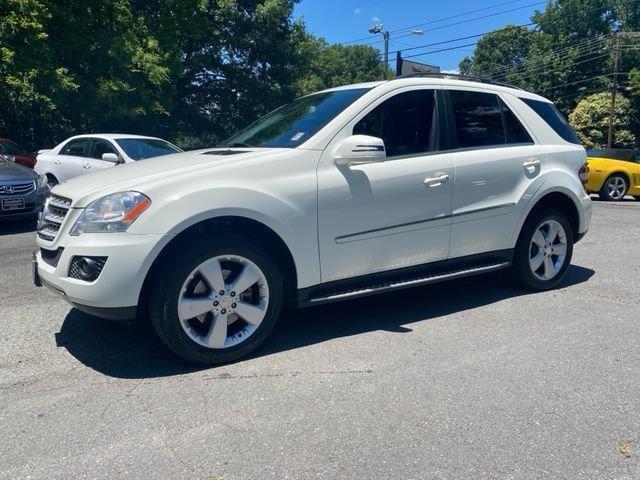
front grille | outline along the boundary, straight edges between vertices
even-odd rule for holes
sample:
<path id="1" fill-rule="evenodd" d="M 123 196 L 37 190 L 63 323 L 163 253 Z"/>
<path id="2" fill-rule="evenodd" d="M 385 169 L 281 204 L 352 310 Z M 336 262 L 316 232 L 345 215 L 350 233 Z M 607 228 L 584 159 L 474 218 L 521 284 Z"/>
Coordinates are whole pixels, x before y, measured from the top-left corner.
<path id="1" fill-rule="evenodd" d="M 35 185 L 35 181 L 24 182 L 23 180 L 18 182 L 5 182 L 0 185 L 0 195 L 4 196 L 19 195 L 26 195 L 34 191 L 36 187 Z"/>
<path id="2" fill-rule="evenodd" d="M 53 241 L 57 235 L 68 212 L 72 202 L 68 199 L 54 195 L 53 194 L 46 204 L 38 228 L 38 235 L 39 237 L 49 241 Z"/>
<path id="3" fill-rule="evenodd" d="M 50 250 L 41 248 L 40 251 L 42 260 L 50 266 L 57 267 L 58 264 L 64 250 L 65 248 L 61 247 L 55 250 Z"/>
<path id="4" fill-rule="evenodd" d="M 68 276 L 72 278 L 88 281 L 93 281 L 98 278 L 106 262 L 108 257 L 88 256 L 89 257 L 74 256 L 70 264 Z M 84 274 L 81 270 L 81 264 L 86 259 L 94 262 L 95 268 L 90 272 Z"/>

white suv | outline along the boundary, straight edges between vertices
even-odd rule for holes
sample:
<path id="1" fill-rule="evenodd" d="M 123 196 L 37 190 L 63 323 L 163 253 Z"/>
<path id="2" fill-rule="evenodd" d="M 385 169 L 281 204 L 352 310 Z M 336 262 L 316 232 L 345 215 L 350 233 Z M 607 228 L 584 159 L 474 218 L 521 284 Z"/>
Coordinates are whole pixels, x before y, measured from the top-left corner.
<path id="1" fill-rule="evenodd" d="M 39 251 L 34 255 L 34 282 L 47 285 L 81 310 L 101 317 L 126 319 L 148 315 L 162 340 L 178 355 L 196 363 L 231 362 L 256 348 L 270 334 L 284 305 L 305 307 L 508 268 L 518 284 L 537 291 L 553 288 L 561 281 L 571 260 L 573 246 L 588 230 L 592 206 L 578 175 L 587 155 L 563 117 L 547 99 L 515 88 L 443 77 L 402 79 L 337 88 L 306 96 L 265 116 L 218 147 L 162 157 L 150 162 L 137 162 L 55 186 L 38 228 Z"/>
<path id="2" fill-rule="evenodd" d="M 47 176 L 49 188 L 78 176 L 113 167 L 117 165 L 154 157 L 182 152 L 180 148 L 160 138 L 121 134 L 93 134 L 74 136 L 62 142 L 51 150 L 39 150 L 35 169 L 39 174 Z"/>

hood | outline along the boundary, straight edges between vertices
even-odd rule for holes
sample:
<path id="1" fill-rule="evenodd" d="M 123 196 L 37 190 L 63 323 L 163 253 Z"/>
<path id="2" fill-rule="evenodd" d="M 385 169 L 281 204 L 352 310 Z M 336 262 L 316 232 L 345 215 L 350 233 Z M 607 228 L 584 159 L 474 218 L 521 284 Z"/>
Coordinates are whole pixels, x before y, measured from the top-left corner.
<path id="1" fill-rule="evenodd" d="M 40 176 L 33 170 L 16 163 L 2 160 L 0 160 L 0 184 L 4 181 L 18 181 L 22 180 L 26 181 L 35 180 Z"/>
<path id="2" fill-rule="evenodd" d="M 237 173 L 243 169 L 250 169 L 254 163 L 281 156 L 293 149 L 259 148 L 212 148 L 203 150 L 187 152 L 145 159 L 114 166 L 101 171 L 77 177 L 54 187 L 51 193 L 72 199 L 75 207 L 84 207 L 91 201 L 101 196 L 123 191 L 132 190 L 142 192 L 159 184 L 188 181 L 190 177 L 198 177 L 216 172 L 216 179 L 221 178 L 222 173 L 230 170 Z"/>

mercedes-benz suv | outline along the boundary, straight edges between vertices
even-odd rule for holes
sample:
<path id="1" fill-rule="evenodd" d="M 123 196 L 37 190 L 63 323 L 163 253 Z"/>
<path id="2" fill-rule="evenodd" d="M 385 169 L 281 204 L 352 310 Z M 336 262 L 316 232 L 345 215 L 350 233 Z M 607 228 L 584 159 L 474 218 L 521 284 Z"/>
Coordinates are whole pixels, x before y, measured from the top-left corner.
<path id="1" fill-rule="evenodd" d="M 528 92 L 500 85 L 441 77 L 417 77 L 334 88 L 300 98 L 260 119 L 215 148 L 160 157 L 151 162 L 136 162 L 75 179 L 54 187 L 37 231 L 39 250 L 34 257 L 34 281 L 50 287 L 82 311 L 114 320 L 148 316 L 162 340 L 178 355 L 191 361 L 210 364 L 232 361 L 254 350 L 271 332 L 284 306 L 309 306 L 504 269 L 523 287 L 540 291 L 557 287 L 571 261 L 573 246 L 588 230 L 592 205 L 579 176 L 587 155 L 566 121 L 549 100 Z"/>

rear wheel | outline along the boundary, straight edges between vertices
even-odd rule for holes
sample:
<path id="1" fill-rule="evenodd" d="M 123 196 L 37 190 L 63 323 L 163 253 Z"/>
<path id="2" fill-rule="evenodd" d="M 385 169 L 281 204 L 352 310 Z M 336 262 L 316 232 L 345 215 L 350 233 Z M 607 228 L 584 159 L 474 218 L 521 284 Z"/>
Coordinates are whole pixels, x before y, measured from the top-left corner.
<path id="1" fill-rule="evenodd" d="M 539 290 L 547 290 L 556 287 L 563 278 L 570 263 L 572 256 L 574 239 L 571 227 L 566 217 L 559 211 L 553 210 L 541 211 L 533 212 L 525 223 L 522 230 L 515 249 L 512 270 L 514 278 L 518 284 L 528 289 Z"/>
<path id="2" fill-rule="evenodd" d="M 258 246 L 232 234 L 220 234 L 214 239 L 186 245 L 180 252 L 170 258 L 151 291 L 149 301 L 149 312 L 152 323 L 164 343 L 179 356 L 191 362 L 206 364 L 218 364 L 236 360 L 248 354 L 260 345 L 273 329 L 281 311 L 284 295 L 283 279 L 270 255 Z"/>
<path id="3" fill-rule="evenodd" d="M 600 199 L 608 201 L 621 201 L 625 196 L 629 187 L 628 182 L 625 176 L 618 174 L 614 174 L 606 180 L 599 193 Z"/>

